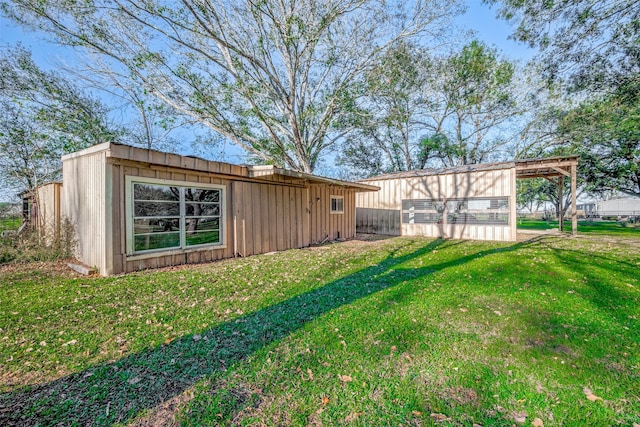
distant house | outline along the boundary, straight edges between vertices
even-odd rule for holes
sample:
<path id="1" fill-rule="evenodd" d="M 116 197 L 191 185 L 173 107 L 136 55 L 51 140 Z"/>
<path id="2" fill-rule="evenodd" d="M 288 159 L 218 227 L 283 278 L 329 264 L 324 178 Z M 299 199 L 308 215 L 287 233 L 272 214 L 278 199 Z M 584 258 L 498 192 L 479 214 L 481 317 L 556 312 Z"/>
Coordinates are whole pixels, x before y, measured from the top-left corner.
<path id="1" fill-rule="evenodd" d="M 574 234 L 577 227 L 575 194 L 577 157 L 571 157 L 520 160 L 508 162 L 469 165 L 452 168 L 418 170 L 378 176 L 360 182 L 381 187 L 379 192 L 361 193 L 356 196 L 356 225 L 358 232 L 363 232 L 394 235 L 423 236 L 464 239 L 516 241 L 516 179 L 543 177 L 559 184 L 566 178 L 572 180 L 573 208 L 571 214 Z"/>
<path id="2" fill-rule="evenodd" d="M 640 216 L 640 198 L 630 197 L 624 198 L 617 198 L 604 201 L 600 201 L 596 202 L 595 210 L 595 214 L 600 217 L 635 217 Z"/>
<path id="3" fill-rule="evenodd" d="M 63 157 L 63 183 L 60 201 L 62 216 L 75 227 L 78 260 L 106 275 L 160 267 L 199 262 L 305 247 L 318 242 L 355 237 L 355 198 L 357 193 L 379 190 L 374 185 L 336 180 L 282 169 L 271 166 L 241 166 L 110 143 L 104 143 Z"/>

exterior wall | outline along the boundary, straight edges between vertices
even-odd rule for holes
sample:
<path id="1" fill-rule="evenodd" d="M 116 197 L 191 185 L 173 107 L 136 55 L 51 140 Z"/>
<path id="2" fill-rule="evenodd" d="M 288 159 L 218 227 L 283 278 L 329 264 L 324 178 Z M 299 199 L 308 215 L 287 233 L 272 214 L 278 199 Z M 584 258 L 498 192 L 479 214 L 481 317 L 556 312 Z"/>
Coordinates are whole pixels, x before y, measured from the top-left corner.
<path id="1" fill-rule="evenodd" d="M 229 219 L 229 229 L 232 233 L 230 242 L 233 242 L 235 253 L 245 256 L 308 246 L 310 242 L 309 229 L 310 215 L 307 208 L 307 189 L 301 186 L 295 186 L 279 184 L 267 184 L 237 181 L 232 183 L 233 190 L 231 199 L 233 215 Z"/>
<path id="2" fill-rule="evenodd" d="M 22 220 L 28 222 L 28 226 L 35 230 L 37 230 L 41 237 L 44 237 L 47 243 L 51 243 L 59 237 L 62 217 L 61 206 L 61 194 L 62 184 L 58 182 L 41 185 L 33 191 L 26 194 L 22 204 L 26 203 L 29 207 L 27 212 L 23 212 L 23 216 L 27 216 Z"/>
<path id="3" fill-rule="evenodd" d="M 70 155 L 63 157 L 63 180 L 64 184 L 62 194 L 62 216 L 69 221 L 75 230 L 76 248 L 75 252 L 78 260 L 91 267 L 96 267 L 102 272 L 109 271 L 106 264 L 106 244 L 107 240 L 106 215 L 107 207 L 111 205 L 111 196 L 106 190 L 106 159 L 104 151 L 95 151 L 80 156 Z"/>
<path id="4" fill-rule="evenodd" d="M 61 195 L 62 183 L 52 183 L 38 187 L 38 213 L 39 217 L 37 226 L 44 235 L 49 244 L 59 237 L 61 226 Z"/>
<path id="5" fill-rule="evenodd" d="M 311 243 L 319 243 L 325 241 L 339 239 L 351 238 L 355 236 L 355 191 L 341 187 L 319 184 L 321 185 L 310 185 L 308 190 L 309 196 L 310 224 Z M 344 198 L 344 211 L 342 214 L 330 212 L 331 202 L 331 196 L 340 196 Z"/>
<path id="6" fill-rule="evenodd" d="M 512 241 L 516 239 L 515 169 L 509 168 L 496 170 L 445 174 L 416 177 L 378 180 L 366 180 L 367 184 L 375 185 L 381 187 L 380 192 L 358 193 L 356 197 L 357 214 L 356 223 L 358 231 L 397 235 L 415 235 L 461 239 L 498 240 Z M 509 197 L 509 225 L 447 224 L 446 220 L 439 224 L 410 224 L 402 222 L 402 199 L 465 199 L 474 197 Z"/>
<path id="7" fill-rule="evenodd" d="M 613 199 L 605 201 L 600 201 L 596 203 L 596 213 L 605 216 L 635 216 L 640 215 L 640 198 L 624 198 L 620 199 Z"/>
<path id="8" fill-rule="evenodd" d="M 251 177 L 246 167 L 118 145 L 104 144 L 63 158 L 63 171 L 65 190 L 63 195 L 64 213 L 74 224 L 78 233 L 77 257 L 81 262 L 98 268 L 101 275 L 108 275 L 183 264 L 206 262 L 237 256 L 245 256 L 308 246 L 313 243 L 355 236 L 355 189 L 324 183 L 311 185 L 303 179 L 275 174 Z M 224 212 L 221 244 L 144 253 L 128 253 L 127 242 L 128 212 L 127 187 L 138 178 L 160 183 L 223 186 Z M 330 212 L 332 195 L 344 197 L 344 213 L 335 215 Z"/>

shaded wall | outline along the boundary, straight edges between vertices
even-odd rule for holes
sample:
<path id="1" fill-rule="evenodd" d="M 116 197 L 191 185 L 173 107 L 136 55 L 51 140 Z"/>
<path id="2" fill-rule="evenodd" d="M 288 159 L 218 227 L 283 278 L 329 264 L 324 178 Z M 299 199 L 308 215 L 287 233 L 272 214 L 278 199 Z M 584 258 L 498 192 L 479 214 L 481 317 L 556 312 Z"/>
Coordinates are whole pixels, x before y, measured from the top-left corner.
<path id="1" fill-rule="evenodd" d="M 487 240 L 501 240 L 512 241 L 516 239 L 515 169 L 511 168 L 498 170 L 445 174 L 416 177 L 374 180 L 366 180 L 367 184 L 375 185 L 381 188 L 379 192 L 359 193 L 356 198 L 358 232 L 367 232 L 396 235 L 413 235 L 449 238 Z M 420 224 L 413 224 L 403 221 L 403 200 L 460 200 L 474 198 L 497 198 L 508 198 L 509 202 L 508 224 L 447 224 L 447 214 L 443 215 L 444 220 L 438 223 Z"/>

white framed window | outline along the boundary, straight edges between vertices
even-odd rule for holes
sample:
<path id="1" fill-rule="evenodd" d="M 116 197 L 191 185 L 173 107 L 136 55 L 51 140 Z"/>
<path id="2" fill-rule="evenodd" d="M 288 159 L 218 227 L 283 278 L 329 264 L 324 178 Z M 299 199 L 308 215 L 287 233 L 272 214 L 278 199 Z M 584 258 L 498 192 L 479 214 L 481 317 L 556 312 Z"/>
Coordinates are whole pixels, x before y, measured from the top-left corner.
<path id="1" fill-rule="evenodd" d="M 225 186 L 127 176 L 125 181 L 126 195 L 127 255 L 133 255 L 178 250 L 185 250 L 193 248 L 224 245 L 224 198 Z"/>
<path id="2" fill-rule="evenodd" d="M 344 212 L 344 198 L 343 196 L 331 195 L 330 198 L 330 213 L 333 214 L 343 214 Z"/>

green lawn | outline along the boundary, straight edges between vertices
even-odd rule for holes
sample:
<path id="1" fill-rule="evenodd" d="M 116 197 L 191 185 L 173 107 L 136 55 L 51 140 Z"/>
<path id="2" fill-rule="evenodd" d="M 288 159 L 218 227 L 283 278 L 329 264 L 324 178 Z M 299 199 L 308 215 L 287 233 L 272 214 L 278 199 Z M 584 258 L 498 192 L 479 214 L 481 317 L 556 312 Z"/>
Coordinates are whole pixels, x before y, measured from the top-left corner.
<path id="1" fill-rule="evenodd" d="M 22 222 L 20 217 L 10 217 L 8 218 L 0 218 L 0 232 L 7 230 L 18 230 Z"/>
<path id="2" fill-rule="evenodd" d="M 628 223 L 623 225 L 622 223 L 614 221 L 592 221 L 582 220 L 578 222 L 578 233 L 586 233 L 590 235 L 604 234 L 622 237 L 635 237 L 640 238 L 640 224 L 634 224 Z M 551 221 L 524 219 L 519 218 L 517 224 L 517 228 L 525 230 L 546 230 L 557 229 L 559 223 L 557 220 Z M 564 221 L 564 230 L 570 232 L 571 230 L 571 221 Z"/>
<path id="3" fill-rule="evenodd" d="M 448 241 L 418 238 L 396 238 L 374 242 L 357 241 L 197 266 L 107 278 L 65 276 L 49 264 L 0 267 L 0 366 L 2 377 L 0 424 L 63 425 L 159 424 L 174 415 L 182 425 L 352 425 L 356 426 L 415 425 L 460 425 L 507 426 L 543 422 L 544 426 L 631 425 L 640 422 L 640 239 L 584 236 L 577 238 L 546 237 L 518 243 Z"/>

